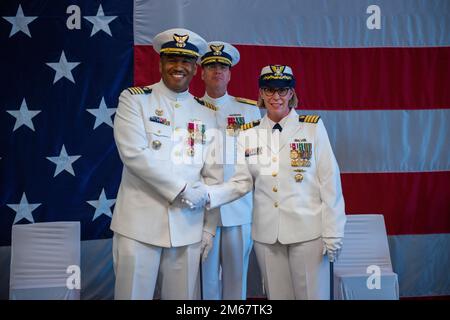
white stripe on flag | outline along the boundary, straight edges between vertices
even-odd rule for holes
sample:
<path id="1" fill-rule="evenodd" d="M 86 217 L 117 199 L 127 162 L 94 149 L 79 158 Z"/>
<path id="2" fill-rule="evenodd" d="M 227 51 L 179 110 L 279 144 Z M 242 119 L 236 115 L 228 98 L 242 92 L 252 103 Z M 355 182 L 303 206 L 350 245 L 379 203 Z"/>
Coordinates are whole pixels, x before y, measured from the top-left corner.
<path id="1" fill-rule="evenodd" d="M 220 40 L 236 44 L 285 46 L 338 47 L 446 46 L 450 45 L 450 29 L 449 2 L 445 0 L 431 0 L 427 1 L 415 0 L 379 0 L 375 1 L 369 0 L 255 0 L 251 1 L 233 0 L 200 0 L 185 2 L 182 6 L 178 0 L 135 0 L 135 44 L 143 45 L 150 44 L 153 37 L 158 33 L 167 29 L 178 27 L 188 28 L 204 37 L 207 41 Z M 380 8 L 380 29 L 368 29 L 367 20 L 371 21 L 372 11 L 367 13 L 368 7 L 375 4 Z"/>
<path id="2" fill-rule="evenodd" d="M 350 111 L 298 110 L 298 114 L 316 114 L 321 115 L 328 132 L 332 146 L 341 169 L 343 173 L 409 172 L 440 171 L 450 171 L 450 145 L 448 141 L 450 134 L 450 128 L 447 124 L 450 114 L 450 109 L 434 109 L 432 110 L 395 110 L 383 111 L 379 110 L 357 111 Z"/>

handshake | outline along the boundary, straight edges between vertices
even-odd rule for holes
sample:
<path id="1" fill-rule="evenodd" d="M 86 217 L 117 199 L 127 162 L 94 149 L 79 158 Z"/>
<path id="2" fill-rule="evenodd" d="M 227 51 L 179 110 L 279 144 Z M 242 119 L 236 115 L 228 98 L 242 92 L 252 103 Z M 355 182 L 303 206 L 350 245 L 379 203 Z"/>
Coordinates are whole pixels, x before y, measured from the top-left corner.
<path id="1" fill-rule="evenodd" d="M 187 184 L 184 189 L 180 194 L 182 203 L 187 206 L 191 209 L 201 208 L 205 206 L 209 201 L 209 197 L 208 192 L 204 184 L 200 182 L 197 182 L 192 185 Z"/>

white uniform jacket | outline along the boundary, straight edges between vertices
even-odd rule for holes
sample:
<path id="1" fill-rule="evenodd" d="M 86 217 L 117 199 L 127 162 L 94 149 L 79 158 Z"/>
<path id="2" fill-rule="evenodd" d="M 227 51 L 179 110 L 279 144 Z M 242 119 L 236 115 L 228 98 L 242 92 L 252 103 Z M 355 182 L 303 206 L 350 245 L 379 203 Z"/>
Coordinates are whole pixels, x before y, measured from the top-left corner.
<path id="1" fill-rule="evenodd" d="M 240 124 L 261 119 L 261 114 L 259 109 L 256 105 L 256 101 L 230 96 L 227 93 L 223 96 L 216 99 L 209 97 L 206 93 L 202 99 L 215 105 L 218 109 L 216 115 L 219 127 L 223 135 L 224 140 L 223 144 L 224 152 L 223 156 L 224 170 L 224 181 L 228 181 L 233 176 L 234 172 L 236 157 L 236 147 L 237 135 L 239 132 L 239 126 L 234 131 L 232 128 L 233 124 Z M 219 226 L 236 226 L 251 223 L 252 215 L 252 193 L 250 192 L 241 198 L 220 207 L 220 213 Z"/>
<path id="2" fill-rule="evenodd" d="M 214 107 L 197 100 L 188 92 L 176 93 L 170 90 L 161 81 L 151 86 L 129 88 L 121 93 L 114 123 L 114 136 L 120 157 L 124 165 L 121 181 L 110 229 L 120 234 L 139 241 L 161 247 L 174 247 L 187 245 L 201 241 L 204 222 L 204 209 L 191 210 L 183 205 L 177 196 L 186 184 L 201 180 L 208 184 L 215 184 L 223 181 L 223 171 L 220 165 L 206 164 L 205 160 L 214 144 L 211 140 L 217 129 Z M 217 213 L 205 216 L 205 229 L 214 235 L 217 224 Z M 189 141 L 189 127 L 198 129 L 192 135 L 196 140 Z M 193 156 L 189 152 L 192 141 L 194 152 Z M 201 135 L 203 129 L 206 135 Z"/>
<path id="3" fill-rule="evenodd" d="M 321 120 L 308 123 L 313 117 L 302 117 L 303 123 L 293 108 L 289 114 L 282 131 L 273 133 L 266 115 L 261 121 L 259 125 L 241 132 L 238 143 L 238 163 L 235 174 L 226 184 L 209 187 L 211 209 L 240 197 L 254 189 L 252 236 L 255 241 L 272 244 L 278 241 L 283 244 L 297 243 L 322 237 L 343 237 L 346 218 L 338 165 L 332 150 L 326 130 Z M 278 135 L 280 143 L 273 143 Z M 245 136 L 250 143 L 244 144 Z M 302 152 L 291 152 L 295 149 Z"/>

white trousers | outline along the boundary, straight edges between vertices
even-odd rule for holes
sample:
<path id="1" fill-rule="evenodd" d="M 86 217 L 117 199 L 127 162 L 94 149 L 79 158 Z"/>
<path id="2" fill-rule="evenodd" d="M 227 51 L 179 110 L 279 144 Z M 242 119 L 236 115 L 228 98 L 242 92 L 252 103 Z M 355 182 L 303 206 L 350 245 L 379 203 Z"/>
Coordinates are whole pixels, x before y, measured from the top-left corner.
<path id="1" fill-rule="evenodd" d="M 116 277 L 115 288 L 115 299 L 120 300 L 136 300 L 153 299 L 158 273 L 161 287 L 161 299 L 180 300 L 189 300 L 198 299 L 198 275 L 200 256 L 200 242 L 190 245 L 180 247 L 164 248 L 144 243 L 128 238 L 117 233 L 114 233 L 113 242 L 113 251 L 114 269 Z"/>
<path id="2" fill-rule="evenodd" d="M 245 224 L 240 226 L 232 226 L 228 227 L 222 226 L 217 228 L 213 246 L 206 260 L 202 265 L 203 287 L 203 298 L 206 300 L 245 300 L 247 288 L 247 274 L 249 262 L 249 258 L 253 243 L 251 236 L 251 224 Z"/>
<path id="3" fill-rule="evenodd" d="M 325 300 L 329 298 L 329 267 L 328 258 L 322 254 L 323 246 L 322 238 L 318 238 L 310 241 L 284 245 L 278 242 L 274 244 L 267 244 L 254 241 L 254 246 L 259 266 L 263 275 L 264 285 L 269 300 Z"/>

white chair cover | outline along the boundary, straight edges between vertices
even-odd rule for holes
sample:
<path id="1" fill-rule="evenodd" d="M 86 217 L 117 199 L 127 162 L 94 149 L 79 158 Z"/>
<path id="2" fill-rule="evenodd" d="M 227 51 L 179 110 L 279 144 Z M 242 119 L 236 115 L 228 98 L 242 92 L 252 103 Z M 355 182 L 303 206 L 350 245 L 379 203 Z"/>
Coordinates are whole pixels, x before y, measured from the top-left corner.
<path id="1" fill-rule="evenodd" d="M 347 222 L 345 228 L 344 245 L 338 260 L 334 266 L 334 287 L 335 299 L 350 300 L 395 300 L 399 299 L 399 287 L 397 274 L 393 272 L 390 256 L 384 220 L 383 215 L 371 214 L 359 214 L 357 215 L 347 215 Z M 372 273 L 367 273 L 367 268 L 373 265 L 379 267 L 381 278 L 381 285 L 379 289 L 375 288 L 369 289 L 367 283 L 374 284 L 371 277 Z"/>
<path id="2" fill-rule="evenodd" d="M 56 299 L 75 300 L 80 298 L 80 289 L 69 289 L 66 284 L 67 279 L 73 274 L 66 272 L 68 267 L 73 265 L 80 266 L 80 222 L 49 222 L 20 225 L 13 225 L 12 230 L 11 253 L 10 286 L 10 300 L 39 300 Z"/>

